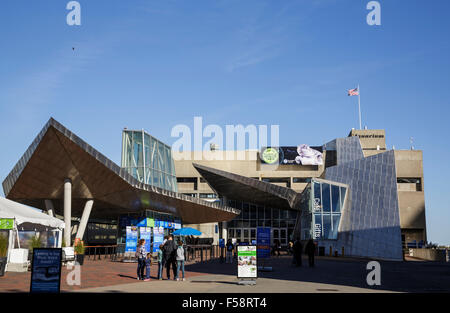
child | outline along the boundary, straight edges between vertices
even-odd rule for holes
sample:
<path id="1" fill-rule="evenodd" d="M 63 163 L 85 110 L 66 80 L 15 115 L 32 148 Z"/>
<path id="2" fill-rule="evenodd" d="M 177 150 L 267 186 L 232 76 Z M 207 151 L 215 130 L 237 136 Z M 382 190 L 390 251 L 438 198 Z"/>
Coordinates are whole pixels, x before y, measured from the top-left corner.
<path id="1" fill-rule="evenodd" d="M 185 261 L 184 250 L 183 244 L 181 240 L 178 241 L 178 246 L 176 252 L 177 269 L 176 276 L 176 280 L 179 281 L 179 276 L 180 266 L 182 270 L 182 280 L 185 281 L 185 270 L 184 265 Z"/>
<path id="2" fill-rule="evenodd" d="M 161 280 L 162 280 L 162 271 L 164 266 L 163 261 L 163 245 L 162 243 L 159 247 L 158 254 L 158 279 Z"/>
<path id="3" fill-rule="evenodd" d="M 144 281 L 149 281 L 150 279 L 151 262 L 151 253 L 147 253 L 146 260 L 145 258 L 146 275 L 146 279 L 145 277 Z"/>

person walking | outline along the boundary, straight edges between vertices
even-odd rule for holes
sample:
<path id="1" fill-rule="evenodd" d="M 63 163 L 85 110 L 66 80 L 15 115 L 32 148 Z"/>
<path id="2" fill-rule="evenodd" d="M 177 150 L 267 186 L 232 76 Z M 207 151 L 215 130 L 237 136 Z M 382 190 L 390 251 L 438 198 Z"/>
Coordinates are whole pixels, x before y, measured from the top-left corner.
<path id="1" fill-rule="evenodd" d="M 295 265 L 298 267 L 302 266 L 302 250 L 303 248 L 301 242 L 299 238 L 296 238 L 295 242 L 293 245 L 293 257 Z"/>
<path id="2" fill-rule="evenodd" d="M 233 254 L 234 246 L 231 240 L 232 239 L 228 239 L 226 247 L 226 263 L 233 263 Z"/>
<path id="3" fill-rule="evenodd" d="M 140 239 L 138 245 L 136 249 L 136 256 L 138 261 L 137 272 L 137 279 L 140 280 L 144 280 L 145 260 L 146 256 L 145 239 Z"/>
<path id="4" fill-rule="evenodd" d="M 314 267 L 314 257 L 316 248 L 313 240 L 311 239 L 310 238 L 307 244 L 306 243 L 305 251 L 308 256 L 308 260 L 309 264 L 310 267 Z"/>
<path id="5" fill-rule="evenodd" d="M 180 267 L 182 270 L 182 280 L 185 281 L 185 253 L 183 244 L 181 240 L 178 241 L 178 246 L 176 252 L 176 259 L 177 265 L 176 276 L 176 280 L 179 281 L 180 279 L 179 275 Z"/>
<path id="6" fill-rule="evenodd" d="M 158 254 L 158 279 L 161 280 L 162 280 L 162 271 L 164 266 L 163 251 L 163 245 L 162 243 L 159 247 Z"/>
<path id="7" fill-rule="evenodd" d="M 163 248 L 164 256 L 164 262 L 166 267 L 167 279 L 170 280 L 170 267 L 172 267 L 172 269 L 175 279 L 176 273 L 176 245 L 173 239 L 172 235 L 170 235 L 165 243 Z"/>

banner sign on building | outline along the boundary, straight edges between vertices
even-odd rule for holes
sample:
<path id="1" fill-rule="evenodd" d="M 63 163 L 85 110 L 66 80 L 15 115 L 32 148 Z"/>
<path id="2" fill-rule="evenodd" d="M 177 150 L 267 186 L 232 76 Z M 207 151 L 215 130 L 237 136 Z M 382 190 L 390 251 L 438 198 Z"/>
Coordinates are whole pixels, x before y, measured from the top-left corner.
<path id="1" fill-rule="evenodd" d="M 145 248 L 147 252 L 150 252 L 151 250 L 151 228 L 149 227 L 141 227 L 139 228 L 140 234 L 140 239 L 145 239 Z"/>
<path id="2" fill-rule="evenodd" d="M 153 252 L 158 252 L 159 250 L 159 246 L 163 243 L 164 239 L 164 228 L 162 227 L 154 227 L 153 232 L 153 242 L 154 240 L 153 247 Z"/>
<path id="3" fill-rule="evenodd" d="M 60 291 L 61 268 L 62 260 L 62 248 L 33 248 L 33 256 L 31 274 L 30 292 L 41 293 L 59 293 Z"/>
<path id="4" fill-rule="evenodd" d="M 141 227 L 145 227 L 149 226 L 147 224 L 147 218 L 141 218 L 138 222 L 136 226 Z"/>
<path id="5" fill-rule="evenodd" d="M 271 232 L 271 228 L 269 227 L 258 227 L 257 230 L 257 254 L 258 258 L 269 258 L 270 256 L 270 246 Z"/>
<path id="6" fill-rule="evenodd" d="M 150 227 L 155 227 L 155 220 L 152 218 L 147 218 L 147 225 L 145 226 Z"/>
<path id="7" fill-rule="evenodd" d="M 126 229 L 126 243 L 125 252 L 134 252 L 136 251 L 138 236 L 137 227 L 133 226 L 127 226 Z"/>
<path id="8" fill-rule="evenodd" d="M 14 219 L 5 218 L 1 218 L 0 221 L 0 229 L 3 230 L 12 230 L 14 227 Z"/>
<path id="9" fill-rule="evenodd" d="M 237 247 L 238 265 L 238 278 L 257 278 L 257 246 L 251 246 L 247 245 L 247 246 L 240 245 Z"/>
<path id="10" fill-rule="evenodd" d="M 323 165 L 323 148 L 320 146 L 311 147 L 305 144 L 303 144 L 296 147 L 271 147 L 263 148 L 260 153 L 260 158 L 262 163 L 270 164 L 291 165 Z"/>

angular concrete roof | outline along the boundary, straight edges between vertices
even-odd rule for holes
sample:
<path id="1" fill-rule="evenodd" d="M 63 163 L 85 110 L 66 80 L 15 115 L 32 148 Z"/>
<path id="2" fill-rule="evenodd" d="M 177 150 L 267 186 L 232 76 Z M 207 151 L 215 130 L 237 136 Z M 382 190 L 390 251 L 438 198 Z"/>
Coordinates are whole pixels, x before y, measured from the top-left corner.
<path id="1" fill-rule="evenodd" d="M 266 205 L 284 209 L 289 209 L 300 210 L 299 205 L 301 198 L 301 193 L 296 192 L 290 188 L 280 186 L 232 173 L 193 163 L 193 165 L 211 187 L 217 193 L 230 199 L 244 201 L 252 203 Z"/>
<path id="2" fill-rule="evenodd" d="M 121 214 L 130 213 L 136 213 L 145 209 L 150 209 L 160 212 L 173 214 L 179 217 L 186 223 L 200 223 L 232 220 L 240 211 L 233 208 L 195 198 L 142 183 L 133 177 L 126 171 L 110 160 L 55 120 L 51 118 L 46 124 L 22 157 L 4 181 L 3 186 L 5 196 L 9 199 L 41 209 L 45 209 L 44 199 L 49 199 L 53 200 L 56 212 L 62 215 L 63 209 L 64 180 L 69 177 L 72 181 L 72 216 L 81 216 L 85 201 L 90 198 L 94 200 L 91 217 L 107 218 L 116 217 Z"/>

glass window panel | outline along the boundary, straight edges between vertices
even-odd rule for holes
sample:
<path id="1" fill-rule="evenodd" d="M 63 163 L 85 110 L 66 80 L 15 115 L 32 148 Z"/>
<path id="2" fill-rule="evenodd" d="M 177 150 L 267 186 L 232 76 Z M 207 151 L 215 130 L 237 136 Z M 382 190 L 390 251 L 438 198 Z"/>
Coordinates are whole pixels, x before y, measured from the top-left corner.
<path id="1" fill-rule="evenodd" d="M 249 237 L 249 231 L 248 229 L 244 229 L 243 231 L 244 237 L 244 241 L 248 241 Z"/>
<path id="2" fill-rule="evenodd" d="M 244 220 L 248 220 L 249 218 L 249 209 L 247 205 L 247 208 L 243 208 L 243 218 Z"/>
<path id="3" fill-rule="evenodd" d="M 326 239 L 332 239 L 332 232 L 331 219 L 331 215 L 327 214 L 324 214 L 323 217 L 323 238 Z"/>
<path id="4" fill-rule="evenodd" d="M 330 212 L 331 207 L 330 194 L 330 185 L 325 183 L 323 183 L 322 186 L 322 208 L 323 212 Z"/>
<path id="5" fill-rule="evenodd" d="M 279 220 L 272 220 L 272 227 L 279 227 Z"/>
<path id="6" fill-rule="evenodd" d="M 275 208 L 272 208 L 272 218 L 275 219 L 279 219 L 279 209 Z"/>
<path id="7" fill-rule="evenodd" d="M 250 220 L 250 227 L 257 227 L 257 220 Z"/>
<path id="8" fill-rule="evenodd" d="M 339 186 L 331 185 L 332 201 L 332 208 L 333 212 L 340 212 L 340 207 L 339 190 Z"/>
<path id="9" fill-rule="evenodd" d="M 286 220 L 280 220 L 280 227 L 287 227 L 287 225 Z"/>
<path id="10" fill-rule="evenodd" d="M 241 229 L 236 229 L 235 232 L 235 238 L 240 239 L 241 239 L 242 232 Z"/>
<path id="11" fill-rule="evenodd" d="M 233 238 L 234 238 L 234 233 L 235 235 L 234 229 L 229 229 L 228 236 L 228 237 Z"/>
<path id="12" fill-rule="evenodd" d="M 257 211 L 257 216 L 258 220 L 260 220 L 264 219 L 264 207 L 260 206 L 258 206 Z"/>
<path id="13" fill-rule="evenodd" d="M 331 238 L 329 239 L 337 239 L 338 231 L 339 224 L 341 215 L 333 215 L 332 217 L 333 225 L 332 223 L 333 228 Z"/>
<path id="14" fill-rule="evenodd" d="M 272 218 L 271 212 L 271 208 L 267 208 L 267 207 L 264 209 L 265 213 L 265 219 L 267 220 L 271 220 Z"/>
<path id="15" fill-rule="evenodd" d="M 250 232 L 250 236 L 252 240 L 256 239 L 256 229 L 251 229 Z"/>
<path id="16" fill-rule="evenodd" d="M 315 183 L 313 184 L 314 194 L 314 198 L 315 202 L 319 205 L 321 205 L 321 196 L 320 183 Z"/>
<path id="17" fill-rule="evenodd" d="M 340 194 L 341 204 L 341 208 L 345 207 L 344 206 L 344 203 L 346 191 L 346 188 L 344 187 L 340 187 Z"/>
<path id="18" fill-rule="evenodd" d="M 251 205 L 250 208 L 250 217 L 248 217 L 252 220 L 256 220 L 257 217 L 256 212 L 257 214 L 256 210 L 256 206 L 255 205 Z"/>

